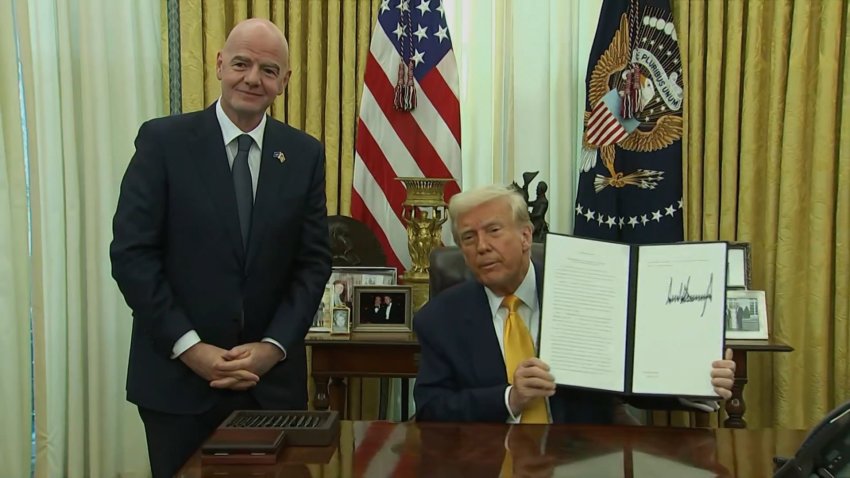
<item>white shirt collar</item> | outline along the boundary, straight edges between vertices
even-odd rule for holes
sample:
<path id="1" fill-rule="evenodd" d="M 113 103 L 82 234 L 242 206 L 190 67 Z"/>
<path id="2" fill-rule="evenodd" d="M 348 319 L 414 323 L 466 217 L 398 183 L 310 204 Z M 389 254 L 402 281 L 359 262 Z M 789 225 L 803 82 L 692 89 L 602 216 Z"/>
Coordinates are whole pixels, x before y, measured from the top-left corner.
<path id="1" fill-rule="evenodd" d="M 536 275 L 533 262 L 530 261 L 528 270 L 526 275 L 514 294 L 527 306 L 533 311 L 537 309 L 538 301 L 536 286 Z M 495 317 L 497 312 L 501 305 L 504 296 L 499 296 L 485 286 L 484 288 L 488 299 L 491 310 L 491 316 Z"/>
<path id="2" fill-rule="evenodd" d="M 221 97 L 216 101 L 216 113 L 218 121 L 220 125 L 225 146 L 229 145 L 232 141 L 242 134 L 247 134 L 252 137 L 256 144 L 258 149 L 262 150 L 263 140 L 267 116 L 264 114 L 259 124 L 251 132 L 244 132 L 230 120 L 224 111 L 221 105 Z"/>

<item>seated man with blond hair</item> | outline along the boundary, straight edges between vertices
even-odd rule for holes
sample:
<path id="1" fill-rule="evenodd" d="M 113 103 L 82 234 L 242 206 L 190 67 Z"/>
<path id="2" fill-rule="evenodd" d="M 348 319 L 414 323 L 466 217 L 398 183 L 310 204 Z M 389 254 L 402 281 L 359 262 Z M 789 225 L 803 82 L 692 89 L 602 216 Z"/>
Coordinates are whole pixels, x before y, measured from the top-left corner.
<path id="1" fill-rule="evenodd" d="M 537 351 L 543 272 L 543 264 L 531 261 L 532 228 L 525 202 L 519 194 L 502 186 L 488 186 L 455 195 L 450 202 L 449 211 L 454 236 L 475 279 L 464 282 L 444 291 L 427 303 L 415 316 L 414 325 L 421 347 L 421 362 L 414 390 L 417 419 L 425 421 L 539 423 L 583 423 L 606 424 L 625 421 L 619 397 L 615 394 L 557 387 L 547 364 L 529 352 L 524 357 L 505 345 L 530 338 Z M 713 362 L 710 380 L 716 393 L 724 399 L 731 397 L 735 365 L 727 349 L 727 359 Z M 666 408 L 680 404 L 676 398 L 658 399 L 630 398 L 629 403 L 650 408 Z"/>

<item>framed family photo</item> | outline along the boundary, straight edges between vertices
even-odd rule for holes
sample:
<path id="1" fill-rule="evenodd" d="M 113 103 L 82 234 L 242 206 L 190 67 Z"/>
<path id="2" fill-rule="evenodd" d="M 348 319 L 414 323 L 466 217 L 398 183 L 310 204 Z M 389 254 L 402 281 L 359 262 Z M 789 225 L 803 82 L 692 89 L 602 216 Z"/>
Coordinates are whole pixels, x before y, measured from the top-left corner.
<path id="1" fill-rule="evenodd" d="M 726 329 L 725 338 L 730 339 L 768 339 L 769 335 L 765 295 L 764 291 L 740 290 L 727 290 L 725 318 L 726 322 Z"/>
<path id="2" fill-rule="evenodd" d="M 412 332 L 412 317 L 411 286 L 397 285 L 395 286 L 360 286 L 355 288 L 354 303 L 353 332 Z"/>
<path id="3" fill-rule="evenodd" d="M 732 289 L 749 289 L 751 285 L 750 277 L 751 273 L 750 243 L 729 243 L 727 255 L 727 288 Z"/>
<path id="4" fill-rule="evenodd" d="M 350 328 L 351 318 L 350 309 L 346 307 L 334 307 L 331 312 L 332 318 L 331 335 L 346 335 L 350 333 Z"/>
<path id="5" fill-rule="evenodd" d="M 332 289 L 330 285 L 326 285 L 322 299 L 316 312 L 311 326 L 309 329 L 310 332 L 330 332 L 332 322 L 331 311 L 332 307 L 331 303 Z"/>
<path id="6" fill-rule="evenodd" d="M 354 288 L 363 285 L 395 285 L 397 281 L 397 269 L 390 267 L 334 267 L 326 287 L 326 292 L 317 312 L 313 325 L 310 329 L 311 332 L 332 332 L 332 326 L 331 309 L 341 307 L 347 307 L 350 311 L 354 310 Z"/>

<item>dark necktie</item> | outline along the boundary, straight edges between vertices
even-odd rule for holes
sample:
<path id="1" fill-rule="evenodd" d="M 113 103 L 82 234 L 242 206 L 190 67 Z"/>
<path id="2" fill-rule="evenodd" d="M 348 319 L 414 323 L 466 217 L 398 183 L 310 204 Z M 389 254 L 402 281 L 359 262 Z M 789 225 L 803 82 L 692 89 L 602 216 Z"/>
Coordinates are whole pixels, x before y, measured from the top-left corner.
<path id="1" fill-rule="evenodd" d="M 233 161 L 232 172 L 235 192 L 236 196 L 238 213 L 243 243 L 243 247 L 247 249 L 249 235 L 250 231 L 253 201 L 253 191 L 252 180 L 248 162 L 248 157 L 250 148 L 253 143 L 252 137 L 246 134 L 242 134 L 237 138 L 238 144 L 238 151 Z"/>

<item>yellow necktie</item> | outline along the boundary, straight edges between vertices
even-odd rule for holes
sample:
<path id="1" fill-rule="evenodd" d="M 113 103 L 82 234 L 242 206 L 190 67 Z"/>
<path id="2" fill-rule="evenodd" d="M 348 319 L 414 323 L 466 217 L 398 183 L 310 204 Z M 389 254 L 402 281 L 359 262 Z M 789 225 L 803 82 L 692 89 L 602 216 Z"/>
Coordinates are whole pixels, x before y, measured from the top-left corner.
<path id="1" fill-rule="evenodd" d="M 522 361 L 535 356 L 533 342 L 528 329 L 518 312 L 521 300 L 513 294 L 503 298 L 502 305 L 509 311 L 504 326 L 504 349 L 506 369 L 509 383 L 513 384 L 514 371 Z M 521 423 L 549 423 L 548 413 L 546 407 L 545 399 L 541 397 L 532 401 L 522 412 Z"/>

